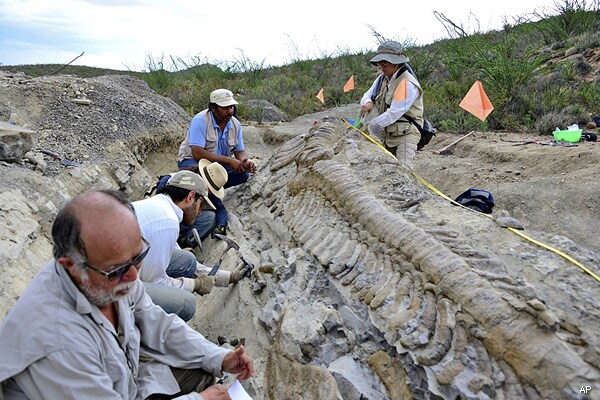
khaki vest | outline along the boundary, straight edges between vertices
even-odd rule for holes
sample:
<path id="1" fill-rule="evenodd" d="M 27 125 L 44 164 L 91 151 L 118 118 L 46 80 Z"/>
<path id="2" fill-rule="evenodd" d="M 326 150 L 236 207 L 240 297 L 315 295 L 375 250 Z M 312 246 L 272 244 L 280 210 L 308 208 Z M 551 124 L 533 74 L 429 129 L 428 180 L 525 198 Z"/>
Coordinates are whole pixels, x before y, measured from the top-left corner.
<path id="1" fill-rule="evenodd" d="M 206 125 L 206 143 L 204 149 L 215 154 L 217 152 L 218 144 L 218 134 L 213 123 L 212 113 L 207 109 L 201 111 L 198 115 L 202 117 Z M 241 123 L 234 117 L 232 117 L 231 121 L 234 125 L 227 131 L 229 152 L 225 156 L 231 156 L 238 143 L 238 133 L 241 127 Z M 178 163 L 186 159 L 193 159 L 190 143 L 189 132 L 183 142 L 181 143 L 178 154 Z"/>
<path id="2" fill-rule="evenodd" d="M 391 105 L 395 91 L 399 83 L 404 79 L 411 82 L 418 88 L 419 94 L 409 109 L 405 114 L 413 118 L 419 125 L 423 126 L 423 91 L 418 81 L 409 71 L 405 70 L 402 74 L 396 74 L 390 78 L 382 77 L 381 87 L 374 100 L 374 105 L 380 114 L 384 113 Z M 401 117 L 399 120 L 385 127 L 385 139 L 387 145 L 394 148 L 398 143 L 398 137 L 410 135 L 409 142 L 419 143 L 420 135 L 418 129 L 411 123 L 407 120 Z"/>

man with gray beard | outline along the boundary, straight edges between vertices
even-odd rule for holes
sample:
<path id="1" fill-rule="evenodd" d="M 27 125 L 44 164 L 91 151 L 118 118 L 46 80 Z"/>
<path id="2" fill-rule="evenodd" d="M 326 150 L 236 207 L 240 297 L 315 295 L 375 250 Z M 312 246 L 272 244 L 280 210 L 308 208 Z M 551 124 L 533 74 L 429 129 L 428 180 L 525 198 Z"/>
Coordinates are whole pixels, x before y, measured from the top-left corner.
<path id="1" fill-rule="evenodd" d="M 29 285 L 0 326 L 0 379 L 5 399 L 135 399 L 158 398 L 198 399 L 230 399 L 223 385 L 214 385 L 215 376 L 221 376 L 222 371 L 239 374 L 238 379 L 243 380 L 253 375 L 253 363 L 242 346 L 232 352 L 209 341 L 174 314 L 168 314 L 152 302 L 138 278 L 138 269 L 151 248 L 141 234 L 132 205 L 119 191 L 95 191 L 82 194 L 69 201 L 58 214 L 52 228 L 54 259 L 47 263 Z M 147 355 L 152 361 L 140 363 L 139 354 Z"/>

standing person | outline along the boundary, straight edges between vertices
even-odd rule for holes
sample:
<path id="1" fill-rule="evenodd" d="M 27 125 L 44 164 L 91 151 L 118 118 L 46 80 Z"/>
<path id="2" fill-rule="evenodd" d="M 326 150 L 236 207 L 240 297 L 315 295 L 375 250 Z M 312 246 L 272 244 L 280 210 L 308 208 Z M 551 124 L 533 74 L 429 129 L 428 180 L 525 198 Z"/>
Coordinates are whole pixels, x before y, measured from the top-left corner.
<path id="1" fill-rule="evenodd" d="M 239 373 L 238 379 L 242 380 L 253 376 L 253 363 L 242 346 L 234 351 L 217 346 L 176 316 L 167 314 L 152 302 L 137 277 L 141 263 L 151 248 L 141 235 L 132 204 L 118 191 L 93 191 L 76 196 L 60 210 L 52 227 L 54 257 L 30 283 L 0 326 L 0 377 L 5 399 L 145 399 L 157 395 L 161 398 L 202 399 L 229 399 L 225 387 L 214 384 L 215 378 L 225 372 Z M 149 356 L 153 361 L 139 363 L 140 353 Z"/>
<path id="2" fill-rule="evenodd" d="M 198 161 L 204 159 L 219 163 L 225 167 L 228 173 L 228 178 L 225 188 L 240 185 L 247 181 L 251 173 L 255 173 L 256 165 L 249 160 L 243 143 L 242 126 L 239 120 L 234 117 L 235 105 L 239 104 L 233 97 L 233 93 L 226 89 L 218 89 L 211 92 L 208 108 L 197 114 L 192 120 L 185 139 L 180 146 L 178 154 L 178 166 L 179 170 L 188 169 L 198 173 Z M 209 199 L 215 204 L 216 209 L 215 222 L 216 226 L 214 232 L 222 234 L 226 234 L 228 219 L 227 211 L 221 200 L 212 194 Z"/>
<path id="3" fill-rule="evenodd" d="M 401 44 L 395 41 L 385 41 L 378 47 L 377 54 L 370 60 L 371 64 L 376 65 L 381 69 L 381 73 L 376 79 L 370 88 L 363 96 L 360 102 L 362 107 L 360 113 L 362 117 L 370 113 L 375 106 L 379 115 L 371 120 L 368 126 L 369 133 L 383 131 L 384 146 L 393 154 L 395 154 L 399 162 L 411 169 L 413 168 L 413 159 L 417 150 L 417 145 L 420 139 L 420 133 L 414 123 L 423 126 L 423 91 L 418 80 L 408 64 L 409 58 L 403 54 Z M 394 100 L 394 94 L 398 86 L 403 80 L 407 80 L 406 89 L 406 98 L 400 101 Z M 415 122 L 410 123 L 409 117 Z"/>
<path id="4" fill-rule="evenodd" d="M 142 234 L 152 247 L 143 263 L 139 274 L 146 287 L 147 292 L 154 302 L 167 312 L 176 314 L 186 321 L 192 318 L 196 309 L 196 300 L 193 293 L 203 295 L 209 293 L 215 283 L 219 286 L 227 286 L 238 281 L 242 275 L 241 269 L 237 269 L 233 272 L 219 270 L 216 276 L 206 276 L 210 268 L 197 262 L 193 253 L 179 248 L 177 241 L 179 235 L 180 223 L 190 227 L 199 215 L 203 204 L 214 210 L 214 207 L 208 198 L 208 188 L 203 178 L 198 174 L 191 171 L 184 170 L 173 174 L 159 194 L 133 203 Z M 200 276 L 195 276 L 198 271 Z"/>

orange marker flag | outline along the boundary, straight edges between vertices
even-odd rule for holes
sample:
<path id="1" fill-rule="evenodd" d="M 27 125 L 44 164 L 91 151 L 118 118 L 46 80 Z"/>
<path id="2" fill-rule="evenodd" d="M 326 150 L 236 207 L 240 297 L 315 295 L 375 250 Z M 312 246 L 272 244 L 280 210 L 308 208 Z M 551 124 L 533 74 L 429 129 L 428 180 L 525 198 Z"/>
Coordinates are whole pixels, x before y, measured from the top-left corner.
<path id="1" fill-rule="evenodd" d="M 324 91 L 324 88 L 321 88 L 321 89 L 316 96 L 324 105 L 324 99 L 323 95 Z"/>
<path id="2" fill-rule="evenodd" d="M 343 88 L 343 92 L 345 93 L 351 90 L 354 90 L 354 75 L 352 75 L 348 80 L 346 84 L 345 84 Z"/>
<path id="3" fill-rule="evenodd" d="M 408 80 L 404 79 L 398 84 L 395 91 L 394 92 L 394 98 L 397 102 L 401 102 L 407 98 L 407 81 Z"/>
<path id="4" fill-rule="evenodd" d="M 475 116 L 481 120 L 484 121 L 494 108 L 486 94 L 480 81 L 476 81 L 474 83 L 459 105 L 462 108 Z"/>

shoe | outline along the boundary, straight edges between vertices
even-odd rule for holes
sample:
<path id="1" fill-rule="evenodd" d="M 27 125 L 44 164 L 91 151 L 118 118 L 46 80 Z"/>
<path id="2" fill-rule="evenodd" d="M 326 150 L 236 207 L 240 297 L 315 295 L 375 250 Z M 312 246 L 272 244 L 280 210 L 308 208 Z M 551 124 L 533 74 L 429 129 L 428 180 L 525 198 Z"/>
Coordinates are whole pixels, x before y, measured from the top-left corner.
<path id="1" fill-rule="evenodd" d="M 227 235 L 226 230 L 226 226 L 218 226 L 213 229 L 212 234 L 211 234 L 213 238 L 215 238 L 215 234 Z"/>
<path id="2" fill-rule="evenodd" d="M 186 236 L 180 237 L 177 241 L 181 249 L 189 248 L 193 249 L 197 247 L 201 250 L 201 244 L 202 246 L 201 240 L 197 231 L 195 228 L 191 228 L 191 233 Z"/>

